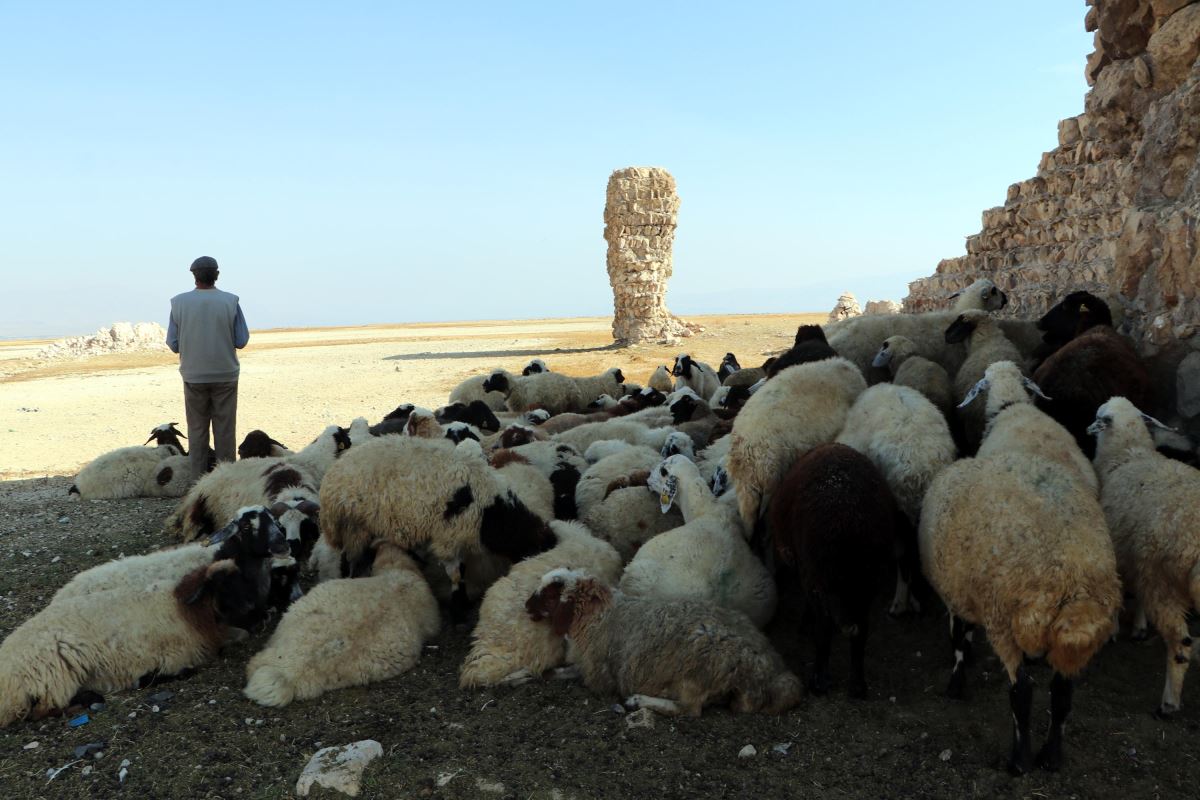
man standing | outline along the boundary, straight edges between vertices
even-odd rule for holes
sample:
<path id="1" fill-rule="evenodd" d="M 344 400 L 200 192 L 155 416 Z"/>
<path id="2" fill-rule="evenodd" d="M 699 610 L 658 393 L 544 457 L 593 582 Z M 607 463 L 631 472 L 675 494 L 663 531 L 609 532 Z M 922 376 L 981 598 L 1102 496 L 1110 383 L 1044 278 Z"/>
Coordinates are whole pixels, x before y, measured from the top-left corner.
<path id="1" fill-rule="evenodd" d="M 240 365 L 234 349 L 242 349 L 248 342 L 249 332 L 237 296 L 214 288 L 219 273 L 216 259 L 206 256 L 195 259 L 190 268 L 195 281 L 195 290 L 173 296 L 166 342 L 169 348 L 180 356 L 180 370 L 184 383 L 185 410 L 190 450 L 189 456 L 193 481 L 199 479 L 210 467 L 209 427 L 211 422 L 216 461 L 234 461 L 235 453 L 237 391 Z"/>

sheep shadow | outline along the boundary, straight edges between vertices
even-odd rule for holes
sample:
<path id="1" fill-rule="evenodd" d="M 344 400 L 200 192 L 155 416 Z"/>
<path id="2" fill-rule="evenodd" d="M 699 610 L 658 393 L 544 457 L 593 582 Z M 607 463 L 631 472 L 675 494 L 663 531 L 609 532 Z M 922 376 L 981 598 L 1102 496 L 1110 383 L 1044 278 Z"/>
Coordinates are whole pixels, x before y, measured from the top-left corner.
<path id="1" fill-rule="evenodd" d="M 570 354 L 595 353 L 618 350 L 627 347 L 624 343 L 615 342 L 601 346 L 570 348 L 494 350 L 490 351 L 427 352 L 387 356 L 382 360 L 409 361 L 448 359 L 490 358 L 497 359 L 544 356 L 554 354 Z"/>

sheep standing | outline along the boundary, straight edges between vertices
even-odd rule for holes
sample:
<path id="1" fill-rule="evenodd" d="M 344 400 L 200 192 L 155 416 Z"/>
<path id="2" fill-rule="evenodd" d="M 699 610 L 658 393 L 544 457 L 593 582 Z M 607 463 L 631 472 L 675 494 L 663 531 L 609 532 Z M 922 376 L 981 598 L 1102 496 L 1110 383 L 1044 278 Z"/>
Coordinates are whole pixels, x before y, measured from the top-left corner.
<path id="1" fill-rule="evenodd" d="M 191 482 L 191 473 L 188 459 L 175 445 L 166 444 L 153 447 L 139 446 L 122 447 L 101 455 L 82 468 L 67 494 L 78 499 L 114 499 L 136 497 L 177 497 L 184 494 Z"/>
<path id="2" fill-rule="evenodd" d="M 1147 424 L 1158 426 L 1157 421 L 1146 417 L 1126 398 L 1114 397 L 1100 407 L 1090 430 L 1097 438 L 1095 465 L 1102 485 L 1101 500 L 1114 544 L 1121 575 L 1137 596 L 1139 608 L 1160 633 L 1167 648 L 1166 680 L 1158 713 L 1170 716 L 1182 706 L 1182 684 L 1195 649 L 1187 624 L 1188 612 L 1200 608 L 1200 471 L 1157 453 Z"/>
<path id="3" fill-rule="evenodd" d="M 867 457 L 881 472 L 896 502 L 910 524 L 897 530 L 902 551 L 897 577 L 896 592 L 889 610 L 892 615 L 900 615 L 909 610 L 919 610 L 919 605 L 910 593 L 910 587 L 920 566 L 915 533 L 925 495 L 934 477 L 957 458 L 957 450 L 945 418 L 931 402 L 913 388 L 884 383 L 870 387 L 860 395 L 848 413 L 845 426 L 837 441 L 853 448 Z"/>
<path id="4" fill-rule="evenodd" d="M 1063 425 L 1076 439 L 1085 454 L 1092 456 L 1095 443 L 1087 433 L 1099 406 L 1111 397 L 1123 396 L 1139 408 L 1151 408 L 1153 393 L 1148 369 L 1128 341 L 1111 327 L 1111 314 L 1104 303 L 1093 297 L 1077 307 L 1081 332 L 1044 360 L 1032 376 L 1049 397 L 1038 401 L 1039 406 Z"/>
<path id="5" fill-rule="evenodd" d="M 675 378 L 674 390 L 678 390 L 686 387 L 692 390 L 699 396 L 705 398 L 709 397 L 720 387 L 721 383 L 715 371 L 707 364 L 693 360 L 689 354 L 681 354 L 676 357 L 671 373 Z"/>
<path id="6" fill-rule="evenodd" d="M 544 409 L 552 415 L 566 412 L 586 410 L 586 404 L 595 397 L 584 398 L 575 379 L 555 372 L 532 373 L 528 376 L 515 376 L 503 370 L 497 370 L 491 374 L 483 384 L 485 390 L 499 392 L 506 397 L 506 409 L 513 412 L 525 412 L 535 407 Z"/>
<path id="7" fill-rule="evenodd" d="M 970 405 L 981 391 L 987 391 L 985 407 L 985 437 L 976 454 L 980 457 L 1015 451 L 1035 454 L 1059 463 L 1085 485 L 1093 496 L 1098 496 L 1099 486 L 1095 471 L 1068 431 L 1061 425 L 1034 405 L 1029 393 L 1042 397 L 1042 391 L 1035 382 L 1024 376 L 1016 365 L 1008 361 L 1000 361 L 988 366 L 983 377 L 964 398 L 963 405 Z"/>
<path id="8" fill-rule="evenodd" d="M 468 404 L 476 400 L 484 402 L 492 411 L 506 411 L 506 399 L 504 393 L 487 389 L 484 386 L 492 373 L 486 375 L 474 376 L 466 379 L 452 389 L 447 402 Z"/>
<path id="9" fill-rule="evenodd" d="M 867 386 L 860 370 L 844 358 L 832 358 L 788 368 L 764 384 L 746 403 L 734 422 L 730 440 L 727 470 L 735 485 L 740 513 L 747 530 L 753 531 L 760 516 L 769 505 L 775 486 L 799 455 L 819 444 L 832 441 L 841 431 L 849 408 Z"/>
<path id="10" fill-rule="evenodd" d="M 627 596 L 681 600 L 697 600 L 742 612 L 758 627 L 764 627 L 774 613 L 776 601 L 775 579 L 750 550 L 735 505 L 715 498 L 694 463 L 683 455 L 673 455 L 652 469 L 647 486 L 658 494 L 663 513 L 678 503 L 683 515 L 684 525 L 656 535 L 641 546 L 622 574 L 619 587 Z"/>
<path id="11" fill-rule="evenodd" d="M 404 673 L 419 660 L 424 643 L 437 634 L 442 624 L 438 605 L 418 566 L 401 548 L 383 542 L 376 548 L 370 576 L 330 580 L 315 587 L 288 610 L 264 648 L 251 659 L 246 667 L 247 683 L 242 694 L 261 705 L 277 707 L 315 697 L 335 689 L 380 681 Z"/>
<path id="12" fill-rule="evenodd" d="M 1030 722 L 1033 686 L 1022 659 L 1044 655 L 1055 672 L 1051 685 L 1051 730 L 1036 763 L 1051 770 L 1060 766 L 1063 728 L 1070 709 L 1072 681 L 1109 637 L 1121 598 L 1113 548 L 1099 503 L 1082 482 L 1060 463 L 1018 451 L 961 460 L 946 468 L 934 480 L 923 505 L 919 534 L 923 571 L 951 612 L 955 663 L 948 693 L 961 697 L 965 678 L 966 637 L 973 626 L 982 625 L 1011 682 L 1010 701 L 1014 723 L 1009 770 L 1024 774 L 1032 765 Z"/>
<path id="13" fill-rule="evenodd" d="M 967 342 L 967 357 L 954 376 L 954 388 L 957 397 L 964 397 L 983 378 L 988 365 L 1000 361 L 1009 361 L 1017 364 L 1021 363 L 1021 355 L 1011 341 L 1007 339 L 995 318 L 983 311 L 969 311 L 958 315 L 945 331 L 945 339 L 948 343 Z M 966 448 L 969 453 L 974 453 L 983 438 L 985 422 L 983 409 L 975 405 L 958 408 Z"/>
<path id="14" fill-rule="evenodd" d="M 872 366 L 887 368 L 891 375 L 893 384 L 912 388 L 920 392 L 942 411 L 947 420 L 953 419 L 955 407 L 961 398 L 955 395 L 950 377 L 943 367 L 919 355 L 913 342 L 905 336 L 896 335 L 886 338 L 872 362 Z"/>
<path id="15" fill-rule="evenodd" d="M 556 521 L 549 524 L 558 539 L 553 548 L 520 562 L 488 589 L 479 610 L 479 620 L 472 634 L 472 646 L 460 670 L 460 686 L 466 688 L 520 682 L 564 663 L 567 657 L 565 640 L 545 626 L 532 623 L 524 613 L 524 603 L 531 594 L 539 588 L 542 576 L 548 571 L 559 568 L 583 569 L 609 583 L 616 581 L 621 572 L 621 558 L 611 545 L 596 538 L 582 524 Z"/>
<path id="16" fill-rule="evenodd" d="M 851 634 L 851 675 L 848 691 L 851 697 L 866 697 L 865 650 L 871 604 L 894 564 L 900 538 L 897 525 L 902 516 L 881 473 L 867 457 L 845 445 L 834 443 L 817 446 L 800 456 L 782 479 L 768 510 L 769 549 L 778 567 L 795 578 L 799 587 L 808 595 L 817 619 L 816 656 L 809 687 L 818 694 L 829 690 L 828 664 L 833 634 L 837 626 Z"/>
<path id="17" fill-rule="evenodd" d="M 803 691 L 799 680 L 788 670 L 763 634 L 741 613 L 692 601 L 666 601 L 629 597 L 584 573 L 556 569 L 543 576 L 540 587 L 525 603 L 531 619 L 545 621 L 555 635 L 568 637 L 586 686 L 594 692 L 626 696 L 625 705 L 646 707 L 661 713 L 699 716 L 704 705 L 729 701 L 732 711 L 780 713 L 797 704 Z"/>

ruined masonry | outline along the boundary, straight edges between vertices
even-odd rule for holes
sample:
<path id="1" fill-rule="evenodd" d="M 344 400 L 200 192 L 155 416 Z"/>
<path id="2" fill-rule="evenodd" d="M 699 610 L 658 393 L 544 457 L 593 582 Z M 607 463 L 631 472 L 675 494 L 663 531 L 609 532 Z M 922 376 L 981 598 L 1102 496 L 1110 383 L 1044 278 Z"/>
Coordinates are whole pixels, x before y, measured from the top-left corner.
<path id="1" fill-rule="evenodd" d="M 1043 155 L 1035 177 L 1010 185 L 1003 205 L 982 212 L 982 231 L 967 238 L 965 255 L 940 261 L 933 276 L 913 282 L 904 304 L 909 312 L 944 307 L 947 293 L 988 276 L 1010 295 L 1010 314 L 1037 317 L 1065 293 L 1079 288 L 1112 297 L 1125 315 L 1121 328 L 1150 359 L 1165 401 L 1185 417 L 1183 400 L 1200 395 L 1200 356 L 1188 357 L 1200 348 L 1200 173 L 1197 157 L 1200 128 L 1200 3 L 1187 0 L 1090 0 L 1084 26 L 1095 33 L 1095 51 L 1087 58 L 1086 75 L 1091 88 L 1085 98 L 1084 113 L 1060 122 L 1057 148 Z"/>
<path id="2" fill-rule="evenodd" d="M 631 167 L 613 172 L 608 183 L 604 216 L 605 224 L 604 237 L 608 243 L 607 269 L 614 296 L 613 336 L 618 342 L 669 341 L 692 334 L 693 329 L 670 313 L 665 304 L 667 283 L 672 273 L 672 247 L 679 203 L 674 178 L 664 169 L 653 167 Z"/>

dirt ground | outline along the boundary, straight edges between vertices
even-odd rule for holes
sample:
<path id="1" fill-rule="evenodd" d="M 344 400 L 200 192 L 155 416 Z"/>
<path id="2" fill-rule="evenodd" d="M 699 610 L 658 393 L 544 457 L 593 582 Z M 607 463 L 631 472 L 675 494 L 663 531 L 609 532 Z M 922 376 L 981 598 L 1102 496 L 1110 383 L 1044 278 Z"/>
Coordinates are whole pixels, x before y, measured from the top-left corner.
<path id="1" fill-rule="evenodd" d="M 1161 693 L 1165 658 L 1161 640 L 1138 644 L 1123 637 L 1103 650 L 1077 685 L 1062 772 L 1011 779 L 1003 769 L 1010 730 L 1006 679 L 984 643 L 969 679 L 967 701 L 953 702 L 941 695 L 951 664 L 944 611 L 939 606 L 914 619 L 890 620 L 879 607 L 868 646 L 869 700 L 849 701 L 843 684 L 778 718 L 710 710 L 698 719 L 658 719 L 652 729 L 632 729 L 612 706 L 620 698 L 594 696 L 577 683 L 551 682 L 485 691 L 459 690 L 456 671 L 468 647 L 470 624 L 445 627 L 412 671 L 394 679 L 272 711 L 242 698 L 245 662 L 267 639 L 265 630 L 186 680 L 111 695 L 85 726 L 71 728 L 61 717 L 0 730 L 0 797 L 287 798 L 308 758 L 320 747 L 376 738 L 386 753 L 365 773 L 363 797 L 495 798 L 886 797 L 1123 798 L 1196 797 L 1200 773 L 1200 679 L 1192 677 L 1179 718 L 1165 723 L 1151 716 Z M 170 361 L 157 356 L 35 368 L 0 354 L 0 466 L 9 480 L 0 481 L 0 637 L 44 606 L 54 591 L 77 572 L 123 554 L 143 553 L 170 543 L 161 527 L 172 500 L 71 501 L 65 494 L 75 467 L 108 448 L 141 441 L 154 423 L 180 418 L 179 384 Z M 457 380 L 496 365 L 515 367 L 537 354 L 562 371 L 583 374 L 616 364 L 637 381 L 679 349 L 713 361 L 732 349 L 745 365 L 787 344 L 800 316 L 702 318 L 709 330 L 681 347 L 607 350 L 605 319 L 257 333 L 243 360 L 241 432 L 260 426 L 287 443 L 307 441 L 326 424 L 364 414 L 373 420 L 402 401 L 438 404 Z M 792 614 L 783 614 L 768 631 L 792 668 L 804 674 L 812 660 L 812 645 Z M 1048 670 L 1036 666 L 1035 746 L 1048 728 Z M 74 746 L 105 741 L 102 759 L 75 760 Z M 848 642 L 835 643 L 834 677 L 846 676 Z M 129 762 L 123 787 L 117 778 L 123 761 Z M 174 693 L 167 701 L 149 699 L 162 690 Z M 758 755 L 737 757 L 751 743 Z M 70 765 L 51 780 L 47 771 Z"/>

